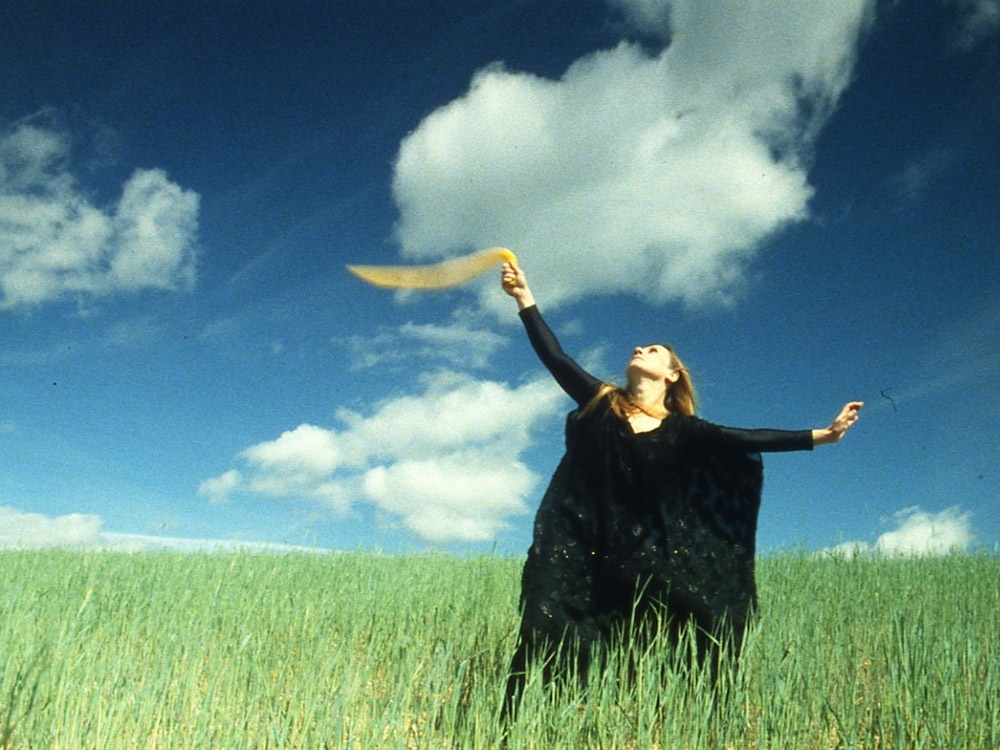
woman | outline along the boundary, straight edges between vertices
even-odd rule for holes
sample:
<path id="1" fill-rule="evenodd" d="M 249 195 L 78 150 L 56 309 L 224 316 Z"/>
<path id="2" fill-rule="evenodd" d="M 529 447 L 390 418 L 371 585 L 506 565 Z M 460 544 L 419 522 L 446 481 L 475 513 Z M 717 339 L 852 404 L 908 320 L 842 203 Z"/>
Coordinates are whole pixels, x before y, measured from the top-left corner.
<path id="1" fill-rule="evenodd" d="M 556 381 L 578 405 L 566 422 L 566 451 L 541 502 L 522 578 L 520 642 L 513 659 L 503 714 L 510 719 L 522 688 L 528 662 L 542 658 L 548 680 L 558 651 L 564 662 L 571 652 L 584 681 L 590 652 L 627 628 L 634 633 L 665 621 L 674 644 L 683 628 L 694 625 L 699 661 L 713 651 L 712 670 L 723 642 L 730 653 L 739 654 L 745 622 L 756 604 L 754 569 L 755 534 L 762 482 L 761 452 L 810 450 L 816 445 L 837 442 L 856 421 L 863 402 L 849 402 L 829 427 L 817 430 L 745 430 L 718 426 L 695 417 L 694 389 L 687 371 L 670 346 L 637 347 L 626 370 L 626 388 L 612 387 L 589 374 L 565 354 L 538 311 L 523 270 L 506 263 L 502 269 L 502 289 L 516 301 L 531 344 Z"/>

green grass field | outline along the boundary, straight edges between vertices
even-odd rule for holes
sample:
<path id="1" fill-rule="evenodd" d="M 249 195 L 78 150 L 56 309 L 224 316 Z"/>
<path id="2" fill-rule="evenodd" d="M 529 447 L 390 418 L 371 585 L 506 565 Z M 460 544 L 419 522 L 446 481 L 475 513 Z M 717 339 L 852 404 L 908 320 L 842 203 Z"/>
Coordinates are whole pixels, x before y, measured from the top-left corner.
<path id="1" fill-rule="evenodd" d="M 500 744 L 496 715 L 516 632 L 519 561 L 498 557 L 226 554 L 0 551 L 0 748 L 492 748 Z M 783 555 L 763 558 L 758 565 L 762 613 L 748 640 L 740 670 L 721 682 L 717 700 L 704 676 L 662 647 L 640 655 L 634 682 L 615 679 L 625 658 L 614 654 L 607 672 L 593 675 L 586 695 L 571 687 L 543 691 L 533 674 L 507 745 L 512 748 L 1000 748 L 1000 558 L 984 555 L 911 560 L 844 560 Z"/>

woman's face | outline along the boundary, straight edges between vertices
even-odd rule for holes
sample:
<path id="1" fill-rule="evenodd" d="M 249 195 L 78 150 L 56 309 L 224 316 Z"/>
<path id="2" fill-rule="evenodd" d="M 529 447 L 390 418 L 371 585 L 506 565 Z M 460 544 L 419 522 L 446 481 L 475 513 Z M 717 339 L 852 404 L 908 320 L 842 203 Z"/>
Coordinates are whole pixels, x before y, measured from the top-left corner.
<path id="1" fill-rule="evenodd" d="M 665 380 L 672 383 L 676 381 L 679 374 L 674 368 L 673 358 L 670 351 L 662 345 L 653 345 L 645 347 L 636 347 L 633 356 L 628 365 L 627 372 L 629 376 L 638 375 L 659 380 Z"/>

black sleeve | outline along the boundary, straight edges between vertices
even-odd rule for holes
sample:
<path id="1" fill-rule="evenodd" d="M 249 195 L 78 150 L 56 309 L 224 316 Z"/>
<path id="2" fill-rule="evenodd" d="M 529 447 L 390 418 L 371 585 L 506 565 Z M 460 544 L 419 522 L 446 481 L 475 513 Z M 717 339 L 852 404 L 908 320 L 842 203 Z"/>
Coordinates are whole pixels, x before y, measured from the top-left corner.
<path id="1" fill-rule="evenodd" d="M 745 453 L 786 452 L 790 451 L 813 450 L 812 430 L 746 429 L 722 426 L 704 420 L 697 417 L 690 417 L 686 423 L 688 436 L 704 449 L 735 451 Z"/>
<path id="2" fill-rule="evenodd" d="M 543 319 L 536 305 L 520 311 L 519 315 L 525 327 L 529 340 L 537 355 L 563 390 L 581 406 L 591 400 L 603 382 L 588 373 L 563 351 L 558 341 Z"/>
<path id="3" fill-rule="evenodd" d="M 740 451 L 750 453 L 801 451 L 813 449 L 812 430 L 746 429 L 716 426 L 721 438 L 727 446 Z"/>

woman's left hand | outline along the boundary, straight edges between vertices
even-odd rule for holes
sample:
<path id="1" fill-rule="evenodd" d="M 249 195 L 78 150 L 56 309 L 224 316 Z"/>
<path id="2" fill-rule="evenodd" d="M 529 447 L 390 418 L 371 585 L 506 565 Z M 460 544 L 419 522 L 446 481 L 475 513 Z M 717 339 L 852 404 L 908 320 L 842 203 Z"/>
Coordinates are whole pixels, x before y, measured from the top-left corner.
<path id="1" fill-rule="evenodd" d="M 838 442 L 843 437 L 847 430 L 858 421 L 858 413 L 863 406 L 863 402 L 859 401 L 847 402 L 830 426 L 822 430 L 813 430 L 813 439 L 814 445 L 818 445 Z"/>

